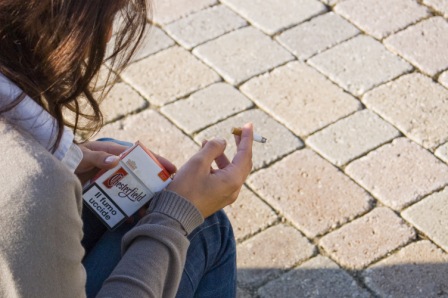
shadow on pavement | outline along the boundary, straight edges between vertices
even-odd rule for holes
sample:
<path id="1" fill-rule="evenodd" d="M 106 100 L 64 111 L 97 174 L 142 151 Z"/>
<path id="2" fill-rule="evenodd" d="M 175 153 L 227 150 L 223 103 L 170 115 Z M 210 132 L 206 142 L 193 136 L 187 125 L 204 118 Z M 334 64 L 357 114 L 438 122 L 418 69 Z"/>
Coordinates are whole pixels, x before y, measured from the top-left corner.
<path id="1" fill-rule="evenodd" d="M 238 269 L 238 298 L 260 297 L 267 298 L 277 297 L 281 298 L 296 297 L 404 297 L 419 297 L 423 298 L 436 297 L 448 297 L 448 263 L 435 263 L 433 264 L 403 264 L 387 266 L 381 266 L 375 265 L 365 270 L 348 272 L 336 266 L 332 268 L 304 268 L 298 267 L 288 271 L 272 268 L 250 269 Z"/>

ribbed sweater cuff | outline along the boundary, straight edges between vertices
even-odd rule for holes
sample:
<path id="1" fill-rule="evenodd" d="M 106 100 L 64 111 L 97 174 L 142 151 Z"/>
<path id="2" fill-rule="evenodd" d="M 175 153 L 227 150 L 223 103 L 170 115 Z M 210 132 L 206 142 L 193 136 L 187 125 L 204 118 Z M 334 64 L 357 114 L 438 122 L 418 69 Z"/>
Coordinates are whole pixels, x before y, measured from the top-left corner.
<path id="1" fill-rule="evenodd" d="M 176 193 L 168 190 L 163 190 L 156 195 L 152 200 L 148 210 L 149 213 L 157 212 L 158 213 L 164 214 L 174 219 L 180 223 L 188 236 L 197 226 L 203 223 L 204 219 L 198 209 L 194 205 L 184 198 Z"/>

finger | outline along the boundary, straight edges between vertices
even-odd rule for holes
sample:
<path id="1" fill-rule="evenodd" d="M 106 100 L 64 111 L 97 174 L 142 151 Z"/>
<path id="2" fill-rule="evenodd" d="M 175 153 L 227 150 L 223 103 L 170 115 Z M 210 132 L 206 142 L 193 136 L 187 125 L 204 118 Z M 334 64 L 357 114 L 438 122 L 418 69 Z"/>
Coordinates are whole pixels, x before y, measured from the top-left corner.
<path id="1" fill-rule="evenodd" d="M 220 138 L 216 138 L 211 140 L 206 142 L 206 143 L 196 155 L 198 157 L 206 164 L 211 165 L 213 161 L 219 157 L 224 154 L 224 151 L 226 147 L 226 141 Z"/>
<path id="2" fill-rule="evenodd" d="M 108 155 L 119 155 L 127 149 L 128 149 L 128 147 L 113 142 L 93 141 L 84 144 L 84 147 L 88 148 L 93 151 L 102 151 L 108 153 L 110 154 Z"/>
<path id="3" fill-rule="evenodd" d="M 225 154 L 223 154 L 219 156 L 215 159 L 216 164 L 220 170 L 226 167 L 231 163 Z"/>
<path id="4" fill-rule="evenodd" d="M 83 162 L 94 167 L 102 169 L 110 169 L 116 166 L 119 162 L 119 157 L 115 155 L 112 155 L 106 152 L 88 150 L 90 149 L 86 148 L 83 151 L 84 156 L 83 158 Z"/>
<path id="5" fill-rule="evenodd" d="M 242 127 L 242 132 L 241 139 L 237 148 L 237 152 L 232 161 L 232 163 L 238 166 L 242 170 L 244 175 L 250 173 L 252 166 L 252 156 L 253 134 L 253 126 L 250 122 Z"/>
<path id="6" fill-rule="evenodd" d="M 171 162 L 165 158 L 157 154 L 152 153 L 154 154 L 154 155 L 157 159 L 167 171 L 171 174 L 176 173 L 177 169 L 177 167 Z"/>
<path id="7" fill-rule="evenodd" d="M 234 135 L 234 139 L 237 146 L 239 146 L 241 140 L 241 136 L 237 135 Z"/>

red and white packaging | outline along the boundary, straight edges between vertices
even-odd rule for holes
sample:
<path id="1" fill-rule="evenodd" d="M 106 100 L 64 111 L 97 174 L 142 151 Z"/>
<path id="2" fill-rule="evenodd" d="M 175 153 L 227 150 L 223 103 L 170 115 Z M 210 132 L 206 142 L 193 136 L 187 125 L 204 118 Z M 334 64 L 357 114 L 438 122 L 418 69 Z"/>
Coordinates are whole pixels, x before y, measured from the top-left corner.
<path id="1" fill-rule="evenodd" d="M 130 148 L 121 155 L 118 166 L 110 170 L 98 174 L 83 191 L 83 196 L 84 204 L 88 206 L 101 220 L 109 229 L 113 230 L 129 217 L 135 213 L 153 197 L 155 193 L 164 189 L 172 180 L 169 173 L 149 150 L 140 143 L 136 141 L 135 145 Z"/>

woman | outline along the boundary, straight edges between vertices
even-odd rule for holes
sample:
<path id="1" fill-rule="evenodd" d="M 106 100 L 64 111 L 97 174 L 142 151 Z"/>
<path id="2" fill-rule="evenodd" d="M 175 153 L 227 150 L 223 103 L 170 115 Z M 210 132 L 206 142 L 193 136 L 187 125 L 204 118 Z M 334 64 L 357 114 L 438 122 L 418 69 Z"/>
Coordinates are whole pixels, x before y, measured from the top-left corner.
<path id="1" fill-rule="evenodd" d="M 114 233 L 107 232 L 82 208 L 81 183 L 99 169 L 110 169 L 118 163 L 117 157 L 126 147 L 110 142 L 89 142 L 78 145 L 73 142 L 73 131 L 95 132 L 101 125 L 100 98 L 94 98 L 92 84 L 105 58 L 106 46 L 112 31 L 112 24 L 122 24 L 113 30 L 116 35 L 113 53 L 106 59 L 119 71 L 126 65 L 142 36 L 146 22 L 147 10 L 145 0 L 0 0 L 0 128 L 2 157 L 0 163 L 0 221 L 2 229 L 0 236 L 0 297 L 80 297 L 97 295 L 101 297 L 212 297 L 231 297 L 235 295 L 235 244 L 230 226 L 221 209 L 235 200 L 251 168 L 252 125 L 245 125 L 241 138 L 236 138 L 238 149 L 231 163 L 224 155 L 225 141 L 218 139 L 210 140 L 177 172 L 174 180 L 166 189 L 155 196 L 143 217 L 134 227 L 124 225 L 121 231 Z M 117 244 L 122 239 L 122 256 L 118 258 L 112 256 Z M 172 174 L 176 169 L 171 163 L 160 157 L 160 161 Z M 63 117 L 70 110 L 74 115 L 72 122 Z M 218 165 L 218 169 L 210 169 L 213 161 Z"/>

